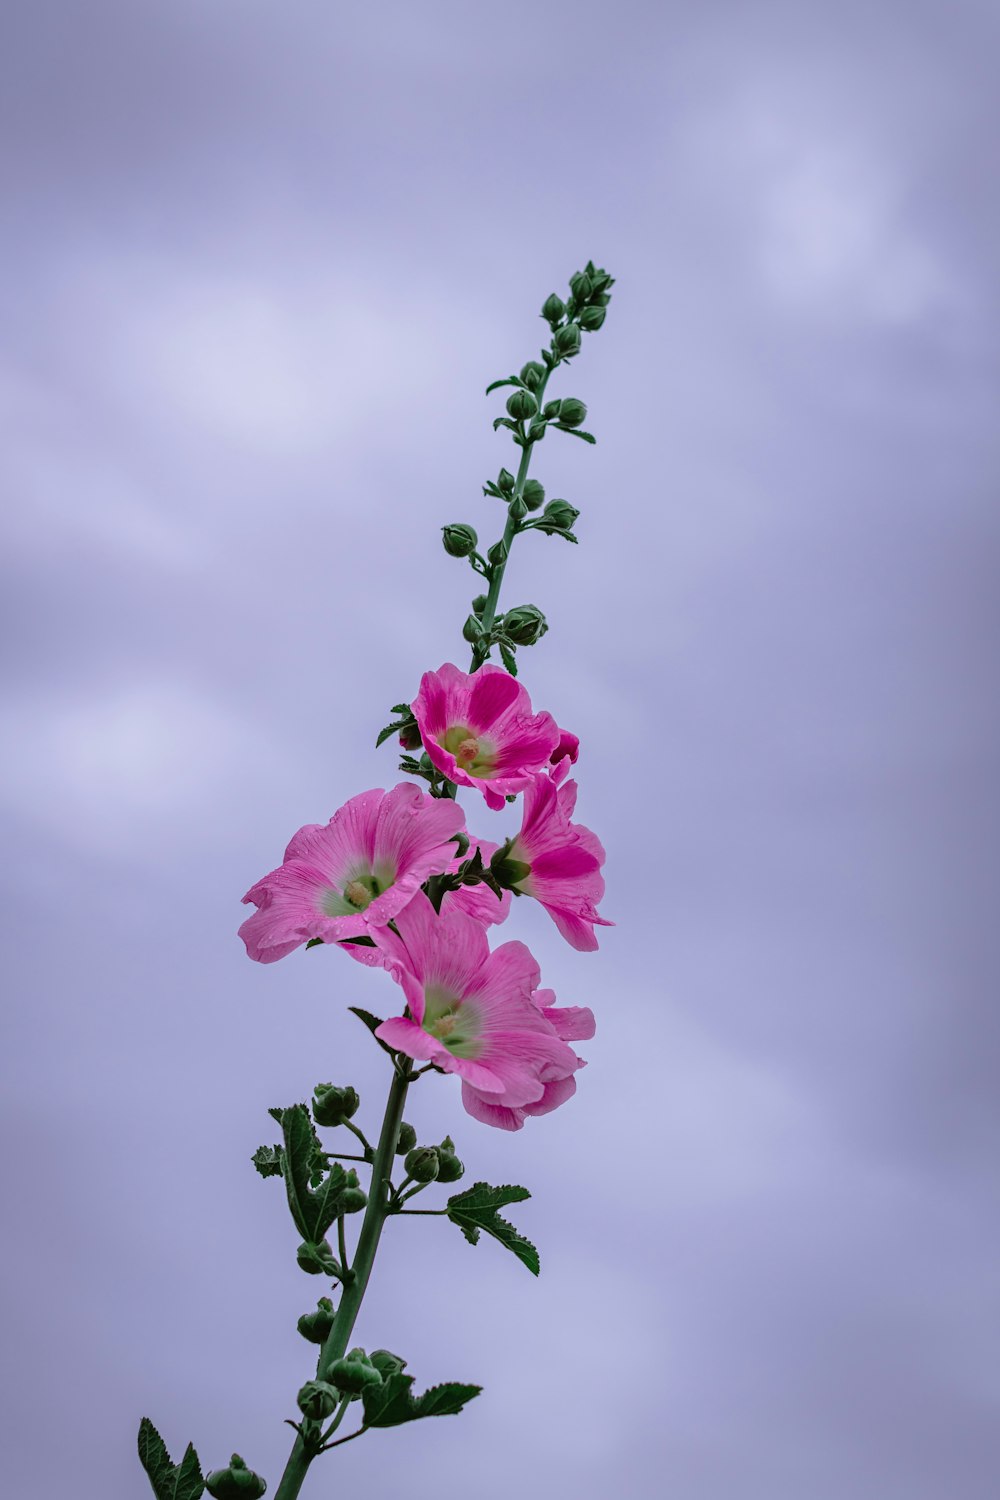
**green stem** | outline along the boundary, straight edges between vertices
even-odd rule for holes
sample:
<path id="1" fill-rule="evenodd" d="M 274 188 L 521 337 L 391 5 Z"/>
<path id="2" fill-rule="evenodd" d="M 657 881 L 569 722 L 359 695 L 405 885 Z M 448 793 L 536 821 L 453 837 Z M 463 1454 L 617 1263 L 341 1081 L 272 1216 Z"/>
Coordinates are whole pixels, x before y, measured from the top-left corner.
<path id="1" fill-rule="evenodd" d="M 486 605 L 480 617 L 483 627 L 483 637 L 478 645 L 474 646 L 470 671 L 474 671 L 485 662 L 489 654 L 488 635 L 495 621 L 501 587 L 511 546 L 518 527 L 509 503 L 507 520 L 502 538 L 505 551 L 503 561 L 492 567 Z M 527 475 L 534 442 L 525 442 L 510 502 L 521 497 Z M 535 395 L 539 413 L 542 408 L 545 388 L 555 365 L 548 368 Z"/>
<path id="2" fill-rule="evenodd" d="M 367 1287 L 388 1208 L 385 1183 L 389 1180 L 411 1074 L 409 1059 L 403 1059 L 402 1067 L 394 1071 L 372 1171 L 371 1188 L 352 1267 L 353 1279 L 343 1290 L 332 1328 L 319 1357 L 316 1378 L 322 1380 L 334 1362 L 345 1354 Z M 317 1450 L 306 1445 L 298 1434 L 275 1495 L 275 1500 L 296 1500 Z M 334 1446 L 350 1439 L 338 1439 Z"/>

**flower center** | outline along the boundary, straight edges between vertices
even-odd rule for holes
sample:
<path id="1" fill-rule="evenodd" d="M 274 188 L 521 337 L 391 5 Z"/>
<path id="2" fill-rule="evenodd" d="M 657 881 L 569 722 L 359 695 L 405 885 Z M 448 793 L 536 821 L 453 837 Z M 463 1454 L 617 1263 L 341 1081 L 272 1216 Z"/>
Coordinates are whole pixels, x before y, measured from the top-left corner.
<path id="1" fill-rule="evenodd" d="M 374 892 L 368 889 L 362 881 L 356 879 L 348 883 L 344 890 L 344 897 L 352 906 L 359 910 L 365 909 L 370 903 L 373 898 Z"/>
<path id="2" fill-rule="evenodd" d="M 321 898 L 321 907 L 325 914 L 331 917 L 354 915 L 367 909 L 374 899 L 393 884 L 396 872 L 392 869 L 380 867 L 377 872 L 355 867 L 341 889 L 330 885 Z"/>
<path id="3" fill-rule="evenodd" d="M 429 986 L 425 992 L 425 1009 L 422 1028 L 438 1040 L 454 1055 L 466 1058 L 475 1058 L 481 1049 L 478 1037 L 479 1028 L 478 1017 L 473 1006 L 465 1006 L 460 999 L 435 986 Z"/>
<path id="4" fill-rule="evenodd" d="M 488 776 L 493 770 L 495 761 L 494 748 L 490 741 L 477 735 L 465 725 L 456 725 L 449 728 L 439 739 L 441 746 L 454 756 L 458 767 L 473 776 L 482 777 Z"/>

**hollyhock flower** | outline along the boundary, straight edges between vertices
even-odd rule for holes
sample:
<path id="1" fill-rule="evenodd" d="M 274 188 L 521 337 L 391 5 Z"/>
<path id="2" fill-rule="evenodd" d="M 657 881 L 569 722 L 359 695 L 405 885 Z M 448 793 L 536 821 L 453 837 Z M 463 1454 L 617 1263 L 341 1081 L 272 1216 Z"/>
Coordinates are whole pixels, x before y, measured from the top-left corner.
<path id="1" fill-rule="evenodd" d="M 504 1129 L 514 1130 L 522 1127 L 526 1117 L 548 1113 L 570 1098 L 576 1092 L 576 1080 L 572 1073 L 563 1075 L 561 1069 L 554 1071 L 550 1077 L 543 1075 L 544 1091 L 540 1100 L 515 1108 L 497 1104 L 465 1081 L 462 1086 L 463 1104 L 470 1115 L 484 1123 Z M 554 992 L 550 990 L 535 990 L 532 999 L 563 1041 L 589 1040 L 595 1033 L 595 1023 L 592 1011 L 586 1007 L 561 1007 L 556 1005 Z M 576 1057 L 577 1070 L 586 1065 L 583 1059 Z"/>
<path id="2" fill-rule="evenodd" d="M 382 927 L 372 934 L 391 975 L 403 988 L 410 1014 L 382 1022 L 375 1035 L 411 1058 L 433 1062 L 444 1071 L 458 1074 L 482 1101 L 513 1112 L 544 1101 L 548 1090 L 566 1081 L 581 1064 L 541 1005 L 533 999 L 540 975 L 537 963 L 524 943 L 507 942 L 491 953 L 482 924 L 457 908 L 443 908 L 439 915 L 425 894 L 419 892 L 394 921 L 395 931 Z"/>
<path id="3" fill-rule="evenodd" d="M 508 848 L 505 860 L 511 868 L 510 886 L 516 891 L 534 897 L 545 907 L 568 942 L 579 951 L 594 951 L 598 946 L 594 925 L 615 925 L 598 915 L 597 903 L 604 895 L 605 885 L 600 869 L 606 856 L 600 841 L 587 827 L 570 822 L 577 796 L 577 783 L 568 781 L 558 788 L 550 778 L 537 776 L 525 792 L 522 827 Z M 526 874 L 518 876 L 517 866 L 527 866 Z"/>
<path id="4" fill-rule="evenodd" d="M 489 806 L 497 811 L 504 806 L 505 795 L 518 793 L 547 765 L 560 740 L 560 730 L 549 713 L 533 714 L 528 691 L 504 670 L 488 663 L 469 675 L 448 662 L 436 672 L 424 673 L 413 710 L 427 754 L 437 769 L 455 783 L 481 789 Z"/>
<path id="5" fill-rule="evenodd" d="M 378 788 L 353 797 L 324 825 L 306 825 L 294 835 L 285 852 L 283 864 L 255 884 L 242 900 L 259 908 L 239 929 L 250 957 L 261 962 L 274 962 L 313 937 L 328 942 L 365 935 L 396 917 L 427 878 L 446 869 L 455 857 L 453 837 L 465 823 L 462 809 L 451 799 L 435 799 L 409 784 L 400 784 L 387 793 Z"/>

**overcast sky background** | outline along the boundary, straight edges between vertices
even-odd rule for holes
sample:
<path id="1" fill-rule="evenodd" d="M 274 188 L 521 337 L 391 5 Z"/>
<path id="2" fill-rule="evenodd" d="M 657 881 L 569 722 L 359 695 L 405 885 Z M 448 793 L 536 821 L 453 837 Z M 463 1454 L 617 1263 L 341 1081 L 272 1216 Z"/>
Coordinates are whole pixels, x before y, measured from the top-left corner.
<path id="1" fill-rule="evenodd" d="M 1 39 L 4 766 L 0 785 L 9 979 L 4 1052 L 4 1492 L 36 1500 L 143 1496 L 133 1434 L 148 1412 L 176 1454 L 193 1438 L 209 1468 L 237 1449 L 276 1487 L 311 1354 L 293 1326 L 324 1288 L 300 1273 L 279 1185 L 256 1178 L 248 1156 L 275 1132 L 265 1112 L 329 1078 L 359 1085 L 366 1123 L 380 1116 L 387 1070 L 346 1005 L 388 1013 L 400 1000 L 389 979 L 319 950 L 259 968 L 236 941 L 240 898 L 299 827 L 396 774 L 373 735 L 426 668 L 467 657 L 458 635 L 475 580 L 439 548 L 443 522 L 470 520 L 490 542 L 503 516 L 478 491 L 514 450 L 489 427 L 503 400 L 482 390 L 539 350 L 541 301 L 591 255 L 619 278 L 607 325 L 555 385 L 589 403 L 597 448 L 549 437 L 533 472 L 582 510 L 579 548 L 528 537 L 514 551 L 504 599 L 542 605 L 552 629 L 522 668 L 534 701 L 582 735 L 579 815 L 608 845 L 607 929 L 598 954 L 575 954 L 527 901 L 502 934 L 528 939 L 562 999 L 594 1006 L 600 1025 L 576 1101 L 511 1138 L 468 1120 L 450 1080 L 422 1082 L 408 1113 L 426 1139 L 451 1131 L 473 1176 L 526 1182 L 535 1198 L 512 1215 L 542 1249 L 540 1282 L 490 1242 L 472 1250 L 449 1224 L 390 1225 L 357 1337 L 404 1353 L 419 1382 L 481 1380 L 486 1392 L 461 1417 L 370 1437 L 325 1459 L 306 1491 L 431 1497 L 738 1500 L 994 1500 L 1000 1451 L 997 935 L 997 511 L 998 11 L 984 3 L 410 3 L 357 6 L 299 0 L 38 0 L 5 8 Z M 481 832 L 510 822 L 464 799 Z"/>

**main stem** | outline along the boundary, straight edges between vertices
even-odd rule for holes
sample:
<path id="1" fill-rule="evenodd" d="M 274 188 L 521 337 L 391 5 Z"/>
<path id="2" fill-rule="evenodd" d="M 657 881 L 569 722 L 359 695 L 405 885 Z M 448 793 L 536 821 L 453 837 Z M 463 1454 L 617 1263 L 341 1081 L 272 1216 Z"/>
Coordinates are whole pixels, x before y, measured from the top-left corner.
<path id="1" fill-rule="evenodd" d="M 344 1286 L 332 1328 L 319 1356 L 316 1379 L 324 1379 L 333 1363 L 345 1355 L 368 1284 L 388 1208 L 387 1184 L 391 1178 L 391 1168 L 396 1149 L 406 1096 L 412 1073 L 409 1058 L 401 1057 L 393 1076 L 372 1170 L 371 1188 L 348 1284 Z M 275 1500 L 294 1500 L 298 1496 L 310 1465 L 317 1453 L 298 1435 L 275 1495 Z"/>
<path id="2" fill-rule="evenodd" d="M 483 627 L 483 643 L 473 648 L 471 670 L 475 671 L 486 659 L 489 651 L 488 636 L 495 620 L 501 587 L 511 546 L 518 527 L 513 515 L 512 501 L 521 497 L 527 475 L 534 442 L 525 441 L 509 507 L 507 520 L 503 535 L 504 553 L 503 560 L 492 568 L 486 604 L 480 617 Z M 545 388 L 554 366 L 547 368 L 535 396 L 540 413 L 542 409 Z"/>

